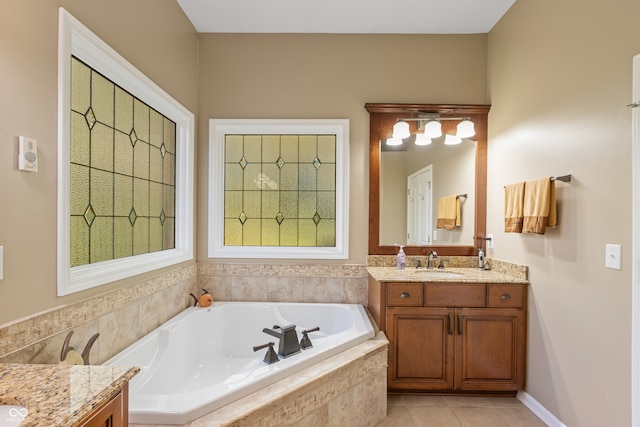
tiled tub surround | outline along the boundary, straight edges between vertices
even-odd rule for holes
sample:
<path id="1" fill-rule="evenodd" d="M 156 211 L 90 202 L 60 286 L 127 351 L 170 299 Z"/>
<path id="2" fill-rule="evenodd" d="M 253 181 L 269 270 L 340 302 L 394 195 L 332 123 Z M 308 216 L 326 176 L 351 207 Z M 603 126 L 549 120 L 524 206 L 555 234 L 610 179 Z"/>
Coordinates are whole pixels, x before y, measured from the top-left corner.
<path id="1" fill-rule="evenodd" d="M 92 348 L 90 361 L 95 364 L 103 362 L 180 312 L 193 303 L 189 293 L 200 295 L 202 287 L 212 292 L 215 300 L 226 301 L 268 301 L 301 302 L 352 303 L 367 305 L 367 273 L 365 265 L 240 264 L 200 263 L 171 271 L 132 285 L 76 303 L 57 308 L 0 326 L 0 363 L 57 363 L 65 337 L 70 330 L 74 330 L 70 345 L 80 352 L 94 333 L 99 332 L 100 336 Z"/>
<path id="2" fill-rule="evenodd" d="M 50 364 L 58 362 L 65 337 L 70 330 L 75 331 L 69 344 L 81 353 L 92 334 L 97 332 L 101 334 L 93 346 L 90 355 L 90 362 L 95 365 L 103 362 L 183 310 L 194 301 L 188 293 L 197 293 L 197 268 L 195 264 L 168 272 L 130 286 L 109 292 L 87 300 L 58 308 L 7 324 L 0 326 L 0 363 Z"/>
<path id="3" fill-rule="evenodd" d="M 386 401 L 387 397 L 386 377 L 387 373 L 387 348 L 388 342 L 384 334 L 379 332 L 376 337 L 364 342 L 341 353 L 239 400 L 235 401 L 184 426 L 194 427 L 223 426 L 315 426 L 375 426 L 385 418 L 387 407 Z M 149 424 L 130 424 L 131 427 L 157 427 Z"/>

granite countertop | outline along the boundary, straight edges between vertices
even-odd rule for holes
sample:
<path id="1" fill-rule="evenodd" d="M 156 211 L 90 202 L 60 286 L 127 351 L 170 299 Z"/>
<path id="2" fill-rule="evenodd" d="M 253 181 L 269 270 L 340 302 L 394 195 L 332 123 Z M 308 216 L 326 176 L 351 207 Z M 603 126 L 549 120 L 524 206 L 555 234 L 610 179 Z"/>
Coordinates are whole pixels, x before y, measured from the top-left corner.
<path id="1" fill-rule="evenodd" d="M 95 365 L 72 365 L 0 364 L 0 403 L 27 407 L 27 415 L 20 427 L 41 426 L 49 426 L 74 427 L 96 408 L 114 397 L 125 384 L 140 371 L 138 367 L 118 367 Z"/>
<path id="2" fill-rule="evenodd" d="M 420 282 L 483 283 L 500 283 L 529 284 L 528 280 L 520 275 L 507 272 L 500 270 L 479 270 L 476 268 L 456 268 L 434 269 L 418 269 L 410 267 L 403 269 L 398 269 L 395 267 L 367 267 L 367 270 L 374 279 L 381 282 Z"/>

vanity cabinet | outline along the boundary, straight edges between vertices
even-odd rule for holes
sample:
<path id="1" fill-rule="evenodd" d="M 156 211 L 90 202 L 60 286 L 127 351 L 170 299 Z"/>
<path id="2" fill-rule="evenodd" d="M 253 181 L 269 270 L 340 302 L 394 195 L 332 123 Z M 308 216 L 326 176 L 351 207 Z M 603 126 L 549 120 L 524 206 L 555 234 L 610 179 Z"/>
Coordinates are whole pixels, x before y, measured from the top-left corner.
<path id="1" fill-rule="evenodd" d="M 379 282 L 370 278 L 369 310 L 389 339 L 388 372 L 388 389 L 392 391 L 477 392 L 514 392 L 523 388 L 525 384 L 526 332 L 526 285 L 521 284 L 408 282 Z"/>
<path id="2" fill-rule="evenodd" d="M 128 384 L 125 384 L 123 388 L 113 397 L 102 405 L 95 409 L 80 425 L 82 427 L 124 427 L 128 426 Z"/>

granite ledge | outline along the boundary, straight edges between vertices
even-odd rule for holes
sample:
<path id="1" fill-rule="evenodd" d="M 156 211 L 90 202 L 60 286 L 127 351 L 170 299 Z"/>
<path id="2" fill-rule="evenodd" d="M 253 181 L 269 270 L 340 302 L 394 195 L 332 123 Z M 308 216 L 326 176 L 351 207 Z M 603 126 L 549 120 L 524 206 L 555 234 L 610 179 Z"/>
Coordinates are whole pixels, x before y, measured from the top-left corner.
<path id="1" fill-rule="evenodd" d="M 427 282 L 450 283 L 486 283 L 509 284 L 529 284 L 528 279 L 508 274 L 502 271 L 486 270 L 479 270 L 476 268 L 447 268 L 443 270 L 436 269 L 432 270 L 420 269 L 412 268 L 398 269 L 394 267 L 368 267 L 367 271 L 372 278 L 380 282 Z M 454 277 L 448 277 L 445 275 L 438 275 L 442 273 L 457 273 L 461 275 Z"/>
<path id="2" fill-rule="evenodd" d="M 76 426 L 94 410 L 115 396 L 140 369 L 136 367 L 116 367 L 96 365 L 73 365 L 0 364 L 0 403 L 17 404 L 27 407 L 28 413 L 20 427 L 49 426 L 71 427 Z"/>

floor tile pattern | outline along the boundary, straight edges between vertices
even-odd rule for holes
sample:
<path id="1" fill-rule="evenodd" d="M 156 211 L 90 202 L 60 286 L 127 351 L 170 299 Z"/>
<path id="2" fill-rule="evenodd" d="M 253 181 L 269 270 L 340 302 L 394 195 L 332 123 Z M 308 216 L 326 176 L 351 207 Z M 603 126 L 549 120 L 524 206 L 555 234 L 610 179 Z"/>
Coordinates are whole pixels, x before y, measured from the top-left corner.
<path id="1" fill-rule="evenodd" d="M 528 427 L 545 427 L 544 423 L 538 418 L 515 397 L 437 396 L 405 395 L 390 395 L 388 397 L 388 415 L 377 427 L 384 427 L 388 426 L 397 427 Z"/>

